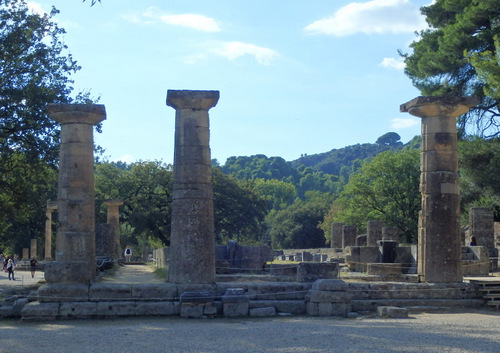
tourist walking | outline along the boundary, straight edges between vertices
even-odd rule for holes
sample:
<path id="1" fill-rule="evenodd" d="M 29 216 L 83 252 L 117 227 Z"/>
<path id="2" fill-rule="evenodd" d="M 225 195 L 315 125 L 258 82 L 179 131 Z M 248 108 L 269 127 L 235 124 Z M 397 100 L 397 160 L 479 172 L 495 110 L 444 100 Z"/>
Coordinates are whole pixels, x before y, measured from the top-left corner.
<path id="1" fill-rule="evenodd" d="M 124 253 L 125 257 L 127 262 L 131 262 L 132 252 L 132 248 L 131 250 L 130 246 L 127 246 Z"/>
<path id="2" fill-rule="evenodd" d="M 15 280 L 14 274 L 14 270 L 15 266 L 14 263 L 12 259 L 9 259 L 7 264 L 7 268 L 9 280 Z"/>
<path id="3" fill-rule="evenodd" d="M 35 274 L 37 263 L 37 261 L 35 257 L 33 257 L 30 261 L 30 269 L 32 277 L 33 279 Z"/>

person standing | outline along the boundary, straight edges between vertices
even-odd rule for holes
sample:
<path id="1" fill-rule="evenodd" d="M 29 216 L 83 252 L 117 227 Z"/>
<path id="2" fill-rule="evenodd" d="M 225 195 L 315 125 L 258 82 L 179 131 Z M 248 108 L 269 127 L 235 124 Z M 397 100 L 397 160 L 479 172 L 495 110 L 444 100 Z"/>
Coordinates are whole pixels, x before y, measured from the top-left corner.
<path id="1" fill-rule="evenodd" d="M 15 280 L 14 274 L 14 270 L 15 266 L 13 260 L 11 259 L 9 259 L 7 264 L 7 268 L 9 280 Z"/>
<path id="2" fill-rule="evenodd" d="M 37 263 L 37 261 L 35 257 L 33 257 L 30 261 L 30 269 L 32 277 L 33 279 L 35 274 Z"/>
<path id="3" fill-rule="evenodd" d="M 127 246 L 124 253 L 125 257 L 127 262 L 131 262 L 132 252 L 132 248 L 131 250 L 130 246 Z"/>

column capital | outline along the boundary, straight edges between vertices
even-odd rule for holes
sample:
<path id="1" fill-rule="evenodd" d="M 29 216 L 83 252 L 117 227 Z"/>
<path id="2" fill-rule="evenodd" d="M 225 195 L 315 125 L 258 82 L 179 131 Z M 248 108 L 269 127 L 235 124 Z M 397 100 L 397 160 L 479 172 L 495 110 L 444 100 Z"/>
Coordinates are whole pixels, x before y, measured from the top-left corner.
<path id="1" fill-rule="evenodd" d="M 202 110 L 208 110 L 216 105 L 219 99 L 220 94 L 219 91 L 212 91 L 190 90 L 168 90 L 166 104 L 172 107 L 177 110 L 183 109 Z"/>
<path id="2" fill-rule="evenodd" d="M 434 96 L 420 96 L 401 105 L 399 110 L 402 112 L 407 112 L 414 116 L 423 118 L 428 117 L 452 117 L 454 118 L 460 115 L 467 113 L 469 109 L 479 104 L 480 100 L 476 97 L 456 97 Z"/>
<path id="3" fill-rule="evenodd" d="M 115 206 L 116 207 L 123 205 L 124 202 L 122 200 L 116 199 L 107 199 L 109 200 L 104 200 L 103 202 L 106 206 L 111 207 Z"/>
<path id="4" fill-rule="evenodd" d="M 57 201 L 47 201 L 47 209 L 51 211 L 57 210 L 58 206 L 58 205 Z"/>
<path id="5" fill-rule="evenodd" d="M 48 104 L 47 109 L 50 117 L 54 120 L 62 124 L 86 124 L 95 125 L 106 119 L 105 105 L 89 104 Z"/>

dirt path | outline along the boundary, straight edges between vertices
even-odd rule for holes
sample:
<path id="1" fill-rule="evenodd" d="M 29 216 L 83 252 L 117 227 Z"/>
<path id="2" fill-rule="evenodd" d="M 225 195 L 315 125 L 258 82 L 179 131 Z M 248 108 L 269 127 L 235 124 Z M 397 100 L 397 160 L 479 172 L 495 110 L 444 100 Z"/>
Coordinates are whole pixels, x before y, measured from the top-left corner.
<path id="1" fill-rule="evenodd" d="M 140 283 L 144 284 L 151 283 L 165 283 L 165 281 L 157 277 L 154 273 L 155 270 L 152 266 L 136 264 L 124 264 L 119 266 L 112 274 L 103 276 L 99 281 L 106 283 L 120 283 L 129 284 Z"/>

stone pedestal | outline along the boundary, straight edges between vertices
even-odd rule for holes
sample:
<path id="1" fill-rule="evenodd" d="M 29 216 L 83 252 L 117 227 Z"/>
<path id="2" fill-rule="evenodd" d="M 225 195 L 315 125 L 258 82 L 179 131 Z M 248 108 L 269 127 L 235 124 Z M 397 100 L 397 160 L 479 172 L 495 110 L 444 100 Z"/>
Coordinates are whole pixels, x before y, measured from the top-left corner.
<path id="1" fill-rule="evenodd" d="M 331 240 L 330 242 L 331 248 L 342 248 L 342 228 L 344 224 L 345 223 L 337 222 L 333 222 L 331 228 Z"/>
<path id="2" fill-rule="evenodd" d="M 378 240 L 382 240 L 382 229 L 383 229 L 385 225 L 383 221 L 372 220 L 367 222 L 367 246 L 378 246 L 377 242 Z"/>
<path id="3" fill-rule="evenodd" d="M 122 255 L 122 250 L 120 242 L 120 234 L 119 211 L 119 206 L 123 205 L 123 201 L 119 200 L 107 200 L 103 203 L 108 207 L 107 218 L 107 224 L 113 226 L 114 230 L 114 236 L 113 234 L 114 241 L 113 258 L 116 259 L 120 258 Z"/>
<path id="4" fill-rule="evenodd" d="M 468 112 L 469 108 L 478 104 L 478 100 L 471 97 L 418 97 L 400 106 L 401 111 L 422 118 L 421 171 L 420 190 L 422 194 L 422 208 L 419 226 L 418 274 L 421 281 L 432 282 L 455 282 L 462 281 L 460 229 L 459 219 L 460 215 L 460 207 L 458 180 L 458 157 L 457 146 L 456 117 Z"/>
<path id="5" fill-rule="evenodd" d="M 56 240 L 55 262 L 47 264 L 46 273 L 50 273 L 50 277 L 46 277 L 49 282 L 80 282 L 90 283 L 95 277 L 96 272 L 95 257 L 95 201 L 94 184 L 93 127 L 105 119 L 105 109 L 103 105 L 78 104 L 62 104 L 60 105 L 49 105 L 48 110 L 50 117 L 61 124 L 60 162 L 57 206 L 58 210 L 58 225 Z"/>
<path id="6" fill-rule="evenodd" d="M 342 248 L 344 249 L 348 246 L 355 246 L 356 244 L 357 231 L 355 226 L 351 226 L 345 225 L 342 228 Z"/>
<path id="7" fill-rule="evenodd" d="M 52 261 L 52 214 L 56 209 L 57 211 L 57 202 L 52 201 L 48 201 L 47 204 L 46 216 L 45 231 L 45 261 Z"/>
<path id="8" fill-rule="evenodd" d="M 172 206 L 171 237 L 171 255 L 169 269 L 169 281 L 175 283 L 215 283 L 215 251 L 213 205 L 213 196 L 211 176 L 211 162 L 209 142 L 209 119 L 208 110 L 217 104 L 219 97 L 219 91 L 181 91 L 169 90 L 167 96 L 167 105 L 176 109 L 175 135 L 174 172 Z"/>

